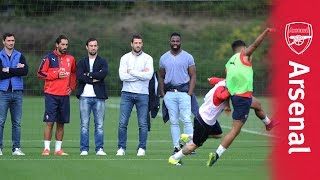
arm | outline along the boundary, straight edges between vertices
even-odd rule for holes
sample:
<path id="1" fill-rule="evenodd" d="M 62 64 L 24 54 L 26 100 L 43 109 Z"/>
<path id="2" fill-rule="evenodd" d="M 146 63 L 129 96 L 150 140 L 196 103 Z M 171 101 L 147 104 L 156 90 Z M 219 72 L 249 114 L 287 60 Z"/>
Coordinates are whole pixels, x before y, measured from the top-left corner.
<path id="1" fill-rule="evenodd" d="M 134 81 L 138 81 L 138 78 L 131 76 L 133 75 L 128 74 L 128 70 L 127 63 L 126 63 L 124 58 L 122 57 L 120 61 L 119 72 L 119 76 L 121 81 L 129 81 L 133 82 Z"/>
<path id="2" fill-rule="evenodd" d="M 54 80 L 59 78 L 59 73 L 58 71 L 54 71 L 48 72 L 50 63 L 48 58 L 46 57 L 47 58 L 43 59 L 39 67 L 37 74 L 38 77 L 44 80 Z"/>
<path id="3" fill-rule="evenodd" d="M 28 73 L 28 65 L 27 65 L 25 57 L 22 54 L 19 61 L 19 62 L 16 68 L 9 68 L 9 74 L 12 74 L 14 76 L 26 76 Z"/>
<path id="4" fill-rule="evenodd" d="M 151 58 L 147 60 L 147 63 L 143 71 L 139 72 L 134 70 L 132 70 L 128 73 L 134 77 L 138 78 L 140 80 L 149 80 L 151 79 L 154 72 L 153 63 L 153 59 Z"/>
<path id="5" fill-rule="evenodd" d="M 244 50 L 243 54 L 246 56 L 251 56 L 252 54 L 256 49 L 262 42 L 264 39 L 268 34 L 268 33 L 272 31 L 271 28 L 266 28 L 263 33 L 260 34 L 257 38 L 249 47 Z"/>
<path id="6" fill-rule="evenodd" d="M 191 65 L 193 66 L 189 66 L 188 69 L 188 73 L 190 77 L 189 85 L 189 89 L 188 94 L 191 96 L 193 93 L 195 87 L 196 81 L 196 69 L 195 65 Z"/>
<path id="7" fill-rule="evenodd" d="M 4 68 L 1 62 L 0 64 L 0 80 L 1 80 L 13 77 L 13 74 L 8 73 L 8 69 Z"/>
<path id="8" fill-rule="evenodd" d="M 76 60 L 74 59 L 72 64 L 70 76 L 70 83 L 69 85 L 72 91 L 73 90 L 76 88 L 76 74 L 77 70 L 76 65 Z"/>
<path id="9" fill-rule="evenodd" d="M 93 72 L 88 74 L 89 77 L 93 79 L 101 80 L 105 80 L 103 79 L 107 76 L 108 72 L 108 65 L 106 61 L 107 60 L 101 59 L 100 58 L 102 65 L 101 69 L 97 72 Z"/>
<path id="10" fill-rule="evenodd" d="M 160 96 L 164 97 L 163 96 L 165 95 L 164 86 L 165 71 L 165 69 L 164 68 L 160 68 L 159 71 L 159 82 L 160 92 Z"/>
<path id="11" fill-rule="evenodd" d="M 89 84 L 93 84 L 93 79 L 91 79 L 86 75 L 87 71 L 84 68 L 84 61 L 82 60 L 80 60 L 77 64 L 76 76 L 77 76 L 78 81 L 84 83 Z"/>

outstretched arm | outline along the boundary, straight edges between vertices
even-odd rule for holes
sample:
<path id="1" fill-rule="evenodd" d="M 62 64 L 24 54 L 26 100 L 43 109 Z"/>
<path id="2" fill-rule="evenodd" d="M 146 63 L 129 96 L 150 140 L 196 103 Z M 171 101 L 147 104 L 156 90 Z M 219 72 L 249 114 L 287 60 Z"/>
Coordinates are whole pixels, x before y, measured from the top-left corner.
<path id="1" fill-rule="evenodd" d="M 274 31 L 270 28 L 266 28 L 263 33 L 261 33 L 253 43 L 247 48 L 243 51 L 243 55 L 247 56 L 251 56 L 252 54 L 256 49 L 262 42 L 264 39 L 268 34 L 268 33 Z"/>

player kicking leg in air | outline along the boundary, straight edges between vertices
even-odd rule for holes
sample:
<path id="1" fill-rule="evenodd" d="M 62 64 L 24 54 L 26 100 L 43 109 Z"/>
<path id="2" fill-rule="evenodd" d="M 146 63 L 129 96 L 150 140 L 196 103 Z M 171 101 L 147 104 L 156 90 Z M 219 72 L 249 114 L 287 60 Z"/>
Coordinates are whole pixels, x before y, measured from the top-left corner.
<path id="1" fill-rule="evenodd" d="M 215 153 L 210 152 L 208 161 L 206 166 L 212 166 L 226 150 L 232 144 L 233 140 L 237 137 L 240 132 L 242 127 L 245 123 L 248 117 L 253 98 L 252 99 L 253 85 L 253 79 L 252 58 L 250 58 L 252 54 L 261 43 L 267 35 L 273 29 L 267 28 L 264 32 L 260 34 L 256 40 L 247 49 L 244 41 L 238 40 L 232 43 L 232 48 L 235 53 L 229 60 L 226 65 L 226 85 L 231 95 L 231 99 L 234 110 L 232 115 L 233 119 L 233 123 L 232 128 L 227 135 L 223 138 L 221 143 L 217 149 Z"/>

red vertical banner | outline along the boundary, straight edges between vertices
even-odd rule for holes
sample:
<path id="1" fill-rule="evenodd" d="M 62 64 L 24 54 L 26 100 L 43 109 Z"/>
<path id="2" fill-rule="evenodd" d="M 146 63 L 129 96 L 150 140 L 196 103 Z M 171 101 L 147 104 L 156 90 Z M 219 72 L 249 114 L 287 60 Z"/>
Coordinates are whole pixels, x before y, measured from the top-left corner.
<path id="1" fill-rule="evenodd" d="M 272 171 L 272 180 L 320 180 L 320 174 L 320 89 L 320 12 L 317 0 L 307 0 L 303 1 L 299 0 L 279 0 L 272 2 L 273 6 L 271 14 L 272 26 L 277 30 L 272 36 L 272 48 L 270 52 L 273 66 L 273 81 L 270 88 L 273 93 L 274 118 L 280 121 L 279 127 L 275 133 L 274 146 L 273 150 L 271 167 Z"/>

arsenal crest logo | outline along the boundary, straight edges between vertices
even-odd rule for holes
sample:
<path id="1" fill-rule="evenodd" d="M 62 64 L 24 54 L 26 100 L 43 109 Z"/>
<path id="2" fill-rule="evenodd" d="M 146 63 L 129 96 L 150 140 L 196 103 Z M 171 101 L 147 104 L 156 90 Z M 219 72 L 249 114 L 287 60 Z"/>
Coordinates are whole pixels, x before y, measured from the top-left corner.
<path id="1" fill-rule="evenodd" d="M 305 51 L 309 46 L 311 44 L 313 35 L 312 26 L 311 24 L 303 22 L 294 22 L 287 24 L 285 30 L 285 37 L 287 44 L 292 51 L 299 55 Z"/>

